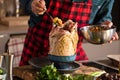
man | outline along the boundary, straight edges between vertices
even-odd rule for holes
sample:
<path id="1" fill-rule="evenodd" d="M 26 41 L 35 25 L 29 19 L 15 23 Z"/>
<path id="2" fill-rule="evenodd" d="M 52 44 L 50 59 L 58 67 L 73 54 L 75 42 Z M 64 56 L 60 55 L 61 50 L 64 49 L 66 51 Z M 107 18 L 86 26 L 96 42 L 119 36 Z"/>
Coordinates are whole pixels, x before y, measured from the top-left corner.
<path id="1" fill-rule="evenodd" d="M 22 5 L 27 13 L 30 14 L 29 26 L 28 33 L 27 33 L 24 47 L 23 52 L 21 59 L 20 66 L 28 64 L 28 60 L 34 57 L 45 56 L 49 55 L 48 54 L 49 48 L 49 39 L 48 41 L 49 34 L 50 30 L 51 32 L 52 25 L 52 21 L 50 17 L 46 12 L 50 14 L 53 17 L 58 17 L 63 20 L 63 22 L 69 19 L 74 20 L 72 21 L 78 22 L 78 29 L 80 28 L 90 24 L 102 24 L 107 25 L 110 27 L 114 24 L 110 21 L 112 20 L 111 13 L 112 8 L 114 1 L 115 0 L 38 0 L 20 0 L 21 5 Z M 85 53 L 82 47 L 82 43 L 83 37 L 79 30 L 78 30 L 79 38 L 79 40 L 76 52 L 77 56 L 76 55 L 76 60 L 87 60 L 88 58 Z M 110 42 L 113 40 L 117 40 L 118 38 L 118 36 L 116 32 L 115 34 Z"/>

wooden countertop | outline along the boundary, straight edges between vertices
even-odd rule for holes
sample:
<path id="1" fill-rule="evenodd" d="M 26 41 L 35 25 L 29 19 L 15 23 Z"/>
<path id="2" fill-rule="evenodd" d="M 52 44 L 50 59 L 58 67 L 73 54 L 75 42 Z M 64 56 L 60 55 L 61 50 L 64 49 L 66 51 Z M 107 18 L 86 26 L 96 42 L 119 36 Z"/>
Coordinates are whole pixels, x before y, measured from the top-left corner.
<path id="1" fill-rule="evenodd" d="M 32 66 L 28 65 L 25 66 L 17 67 L 13 69 L 13 75 L 25 80 L 35 80 L 35 78 L 36 74 L 34 68 L 33 70 Z"/>
<path id="2" fill-rule="evenodd" d="M 35 80 L 36 75 L 36 71 L 33 67 L 29 65 L 24 65 L 26 66 L 17 67 L 13 69 L 13 75 L 20 78 L 24 80 Z M 71 73 L 73 75 L 78 74 L 82 74 L 83 72 L 87 74 L 90 74 L 97 71 L 104 71 L 97 68 L 83 65 L 81 65 L 81 67 L 77 70 L 75 72 Z"/>
<path id="3" fill-rule="evenodd" d="M 16 26 L 12 27 L 6 26 L 0 24 L 0 34 L 22 34 L 27 33 L 28 26 Z"/>
<path id="4" fill-rule="evenodd" d="M 37 75 L 36 76 L 36 71 L 32 66 L 28 65 L 25 66 L 17 67 L 13 69 L 13 75 L 18 77 L 24 80 L 35 80 L 35 78 Z M 84 70 L 84 73 L 89 74 L 87 73 L 92 73 L 98 71 L 103 71 L 99 69 L 98 68 L 86 66 L 82 65 L 79 69 L 72 73 L 70 73 L 75 75 L 76 74 L 82 74 Z"/>

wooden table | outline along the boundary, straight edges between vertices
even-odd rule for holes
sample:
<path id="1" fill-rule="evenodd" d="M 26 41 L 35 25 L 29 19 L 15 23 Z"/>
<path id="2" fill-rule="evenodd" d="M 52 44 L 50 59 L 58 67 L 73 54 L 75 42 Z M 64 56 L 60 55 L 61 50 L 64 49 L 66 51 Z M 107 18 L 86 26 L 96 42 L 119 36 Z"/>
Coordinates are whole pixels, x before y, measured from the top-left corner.
<path id="1" fill-rule="evenodd" d="M 20 78 L 24 80 L 35 80 L 34 76 L 35 77 L 36 76 L 36 72 L 35 69 L 32 68 L 32 66 L 28 65 L 25 66 L 17 67 L 13 69 L 13 75 Z"/>

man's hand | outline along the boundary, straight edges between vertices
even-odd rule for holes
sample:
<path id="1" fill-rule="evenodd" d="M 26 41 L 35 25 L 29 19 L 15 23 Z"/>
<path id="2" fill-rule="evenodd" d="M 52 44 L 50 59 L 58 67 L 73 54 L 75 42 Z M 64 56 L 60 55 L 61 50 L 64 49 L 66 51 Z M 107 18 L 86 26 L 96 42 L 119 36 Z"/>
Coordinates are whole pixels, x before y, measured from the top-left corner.
<path id="1" fill-rule="evenodd" d="M 117 33 L 116 31 L 112 38 L 109 42 L 110 43 L 112 43 L 113 40 L 118 40 L 119 38 L 118 34 Z M 109 27 L 113 26 L 113 23 L 110 21 L 106 21 L 101 24 L 103 25 L 107 25 Z"/>
<path id="2" fill-rule="evenodd" d="M 46 7 L 45 2 L 44 0 L 33 0 L 31 4 L 31 8 L 33 13 L 37 15 L 41 15 L 46 11 Z"/>

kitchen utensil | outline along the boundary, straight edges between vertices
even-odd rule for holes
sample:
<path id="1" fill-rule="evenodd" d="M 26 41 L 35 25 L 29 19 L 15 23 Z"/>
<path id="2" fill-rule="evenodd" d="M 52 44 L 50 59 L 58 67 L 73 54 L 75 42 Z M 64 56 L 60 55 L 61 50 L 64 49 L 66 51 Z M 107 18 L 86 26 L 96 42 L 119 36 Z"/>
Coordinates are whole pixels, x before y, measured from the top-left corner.
<path id="1" fill-rule="evenodd" d="M 46 10 L 45 12 L 51 19 L 52 21 L 53 19 L 53 18 Z"/>
<path id="2" fill-rule="evenodd" d="M 0 67 L 2 67 L 4 56 L 2 55 L 0 55 Z"/>
<path id="3" fill-rule="evenodd" d="M 12 75 L 13 63 L 14 54 L 8 53 L 4 53 L 5 63 L 5 68 L 7 71 L 6 80 L 13 80 L 12 77 Z"/>
<path id="4" fill-rule="evenodd" d="M 54 62 L 54 66 L 56 67 L 59 72 L 68 74 L 73 72 L 80 68 L 80 64 L 75 62 Z"/>
<path id="5" fill-rule="evenodd" d="M 119 67 L 119 61 L 120 55 L 119 54 L 115 54 L 113 55 L 107 55 L 107 59 L 108 57 L 110 59 L 112 64 L 117 67 Z"/>
<path id="6" fill-rule="evenodd" d="M 5 53 L 4 55 L 5 59 L 5 66 L 8 73 L 8 74 L 12 74 L 12 67 L 14 66 L 12 66 L 14 54 L 9 54 Z"/>
<path id="7" fill-rule="evenodd" d="M 113 26 L 110 28 L 106 28 L 106 26 L 98 25 L 88 25 L 90 26 L 85 26 L 81 28 L 80 29 L 80 30 L 82 33 L 85 39 L 86 40 L 91 43 L 94 44 L 102 44 L 106 43 L 111 40 L 111 39 L 116 31 L 116 27 L 114 26 Z M 95 28 L 94 27 L 100 28 L 100 30 L 91 30 L 91 28 Z"/>
<path id="8" fill-rule="evenodd" d="M 108 65 L 105 63 L 100 62 L 96 61 L 87 61 L 85 62 L 81 62 L 83 65 L 88 66 L 94 67 L 104 71 L 108 73 L 118 73 L 118 70 L 117 69 L 112 67 L 112 63 L 111 65 Z M 109 64 L 109 61 L 108 62 Z"/>
<path id="9" fill-rule="evenodd" d="M 71 62 L 75 61 L 76 55 L 76 54 L 69 56 L 57 56 L 49 54 L 48 57 L 51 61 L 64 62 Z"/>
<path id="10" fill-rule="evenodd" d="M 37 57 L 35 58 L 33 58 L 29 60 L 29 64 L 35 68 L 37 70 L 39 70 L 43 67 L 47 65 L 51 65 L 52 64 L 48 58 L 46 57 L 38 57 L 40 58 Z"/>
<path id="11" fill-rule="evenodd" d="M 39 71 L 40 69 L 47 65 L 52 65 L 50 64 L 54 63 L 54 65 L 57 69 L 59 71 L 62 73 L 69 73 L 73 72 L 78 69 L 79 69 L 80 66 L 81 65 L 75 62 L 63 62 L 65 63 L 58 62 L 54 62 L 50 61 L 47 57 L 40 57 L 38 58 L 33 58 L 29 60 L 29 63 L 32 67 L 33 65 L 33 68 Z"/>

